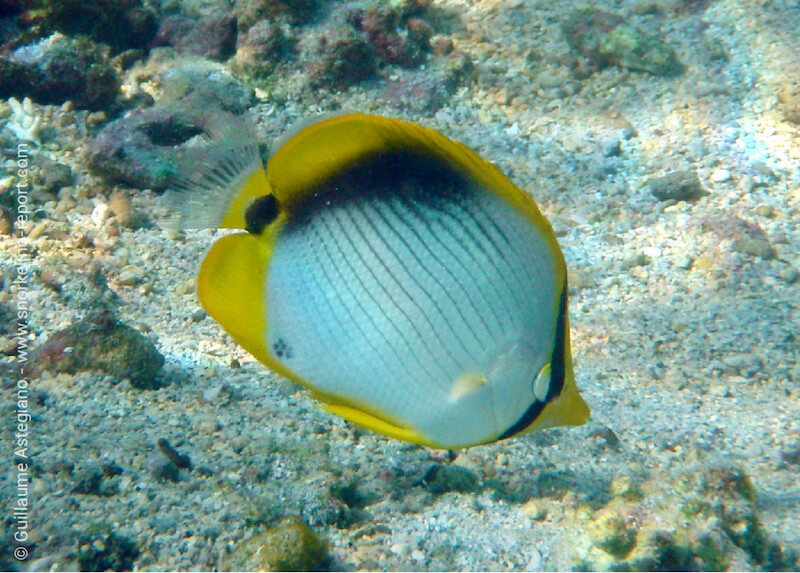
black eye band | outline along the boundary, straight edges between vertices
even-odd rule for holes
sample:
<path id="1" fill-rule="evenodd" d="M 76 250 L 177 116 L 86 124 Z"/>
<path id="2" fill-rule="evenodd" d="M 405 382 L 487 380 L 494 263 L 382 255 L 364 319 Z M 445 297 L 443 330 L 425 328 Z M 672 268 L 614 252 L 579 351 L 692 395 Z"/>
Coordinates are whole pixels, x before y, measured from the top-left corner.
<path id="1" fill-rule="evenodd" d="M 270 194 L 256 199 L 250 204 L 245 213 L 246 230 L 252 234 L 261 234 L 265 227 L 275 220 L 279 212 L 279 204 L 274 195 Z"/>

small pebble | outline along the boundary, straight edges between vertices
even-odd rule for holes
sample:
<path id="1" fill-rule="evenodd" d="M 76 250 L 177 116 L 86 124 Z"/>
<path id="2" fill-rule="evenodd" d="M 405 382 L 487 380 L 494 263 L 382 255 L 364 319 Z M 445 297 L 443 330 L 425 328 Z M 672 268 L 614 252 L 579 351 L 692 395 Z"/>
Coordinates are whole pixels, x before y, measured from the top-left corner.
<path id="1" fill-rule="evenodd" d="M 732 175 L 730 171 L 726 169 L 717 169 L 711 173 L 710 178 L 712 182 L 719 183 L 730 181 L 732 177 Z"/>
<path id="2" fill-rule="evenodd" d="M 674 266 L 678 268 L 683 270 L 687 270 L 691 267 L 693 263 L 693 259 L 686 254 L 683 253 L 676 255 L 673 259 Z"/>
<path id="3" fill-rule="evenodd" d="M 221 427 L 218 421 L 212 416 L 206 416 L 200 421 L 196 425 L 197 430 L 201 433 L 208 434 L 212 434 L 218 431 Z"/>
<path id="4" fill-rule="evenodd" d="M 779 271 L 779 277 L 785 282 L 789 284 L 793 284 L 800 278 L 800 274 L 794 267 L 788 266 Z"/>
<path id="5" fill-rule="evenodd" d="M 86 118 L 87 125 L 90 127 L 96 127 L 101 124 L 107 122 L 107 116 L 105 112 L 101 110 L 102 111 L 91 112 Z"/>
<path id="6" fill-rule="evenodd" d="M 602 145 L 602 153 L 604 157 L 616 157 L 621 155 L 621 142 L 618 140 L 609 140 Z"/>
<path id="7" fill-rule="evenodd" d="M 205 401 L 209 403 L 213 403 L 216 402 L 223 388 L 223 385 L 217 385 L 211 387 L 204 390 L 202 394 Z"/>
<path id="8" fill-rule="evenodd" d="M 522 513 L 535 521 L 543 521 L 548 515 L 547 507 L 537 500 L 533 500 L 524 504 L 521 509 Z"/>
<path id="9" fill-rule="evenodd" d="M 394 554 L 402 557 L 408 554 L 408 544 L 406 543 L 399 542 L 392 544 L 388 549 Z"/>
<path id="10" fill-rule="evenodd" d="M 756 161 L 750 166 L 753 172 L 765 178 L 770 179 L 774 179 L 776 176 L 772 169 L 768 165 L 762 161 Z"/>
<path id="11" fill-rule="evenodd" d="M 533 548 L 531 555 L 526 565 L 525 566 L 524 571 L 529 572 L 537 572 L 542 570 L 542 557 L 539 551 Z"/>
<path id="12" fill-rule="evenodd" d="M 689 143 L 688 148 L 688 153 L 690 158 L 696 161 L 701 159 L 706 156 L 707 152 L 704 142 L 700 139 L 696 139 Z"/>
<path id="13" fill-rule="evenodd" d="M 431 44 L 434 54 L 441 56 L 446 55 L 452 52 L 454 47 L 453 41 L 450 38 L 439 36 L 435 37 L 431 40 Z"/>
<path id="14" fill-rule="evenodd" d="M 699 198 L 708 194 L 703 188 L 695 171 L 693 170 L 683 170 L 671 172 L 663 176 L 648 179 L 645 183 L 649 188 L 650 191 L 658 200 L 665 201 L 673 200 L 678 201 L 685 201 Z"/>
<path id="15" fill-rule="evenodd" d="M 426 487 L 430 492 L 439 495 L 452 491 L 457 491 L 463 493 L 473 492 L 477 490 L 479 480 L 477 475 L 469 469 L 454 465 L 443 465 L 435 464 L 427 473 L 424 479 Z"/>
<path id="16" fill-rule="evenodd" d="M 180 469 L 191 469 L 192 465 L 190 457 L 185 454 L 181 454 L 171 445 L 167 439 L 163 438 L 158 438 L 157 445 L 162 454 L 173 464 Z"/>
<path id="17" fill-rule="evenodd" d="M 103 473 L 98 464 L 92 463 L 80 469 L 75 475 L 71 492 L 86 495 L 100 495 L 101 491 L 101 487 L 104 477 Z"/>
<path id="18" fill-rule="evenodd" d="M 127 227 L 131 226 L 134 217 L 133 210 L 129 197 L 125 192 L 117 190 L 113 192 L 109 200 L 109 207 L 119 224 Z"/>
<path id="19" fill-rule="evenodd" d="M 8 235 L 12 233 L 13 227 L 13 222 L 11 218 L 11 212 L 3 208 L 0 208 L 0 235 Z"/>
<path id="20" fill-rule="evenodd" d="M 710 392 L 713 396 L 722 397 L 728 397 L 731 395 L 728 386 L 725 384 L 719 383 L 721 384 L 712 384 L 710 387 Z"/>
<path id="21" fill-rule="evenodd" d="M 620 439 L 612 429 L 604 426 L 594 429 L 590 434 L 590 437 L 594 437 L 599 438 L 604 448 L 616 450 L 620 449 Z"/>
<path id="22" fill-rule="evenodd" d="M 118 276 L 118 283 L 129 286 L 133 286 L 139 283 L 145 278 L 145 274 L 143 270 L 133 265 L 126 265 L 120 272 Z"/>
<path id="23" fill-rule="evenodd" d="M 180 480 L 180 470 L 174 464 L 169 461 L 161 459 L 152 459 L 149 464 L 149 468 L 152 475 L 157 481 L 167 481 L 176 482 Z"/>
<path id="24" fill-rule="evenodd" d="M 646 254 L 642 253 L 638 253 L 625 259 L 623 263 L 623 267 L 627 269 L 631 269 L 637 267 L 650 265 L 651 260 Z"/>
<path id="25" fill-rule="evenodd" d="M 178 284 L 176 288 L 176 293 L 184 295 L 193 293 L 197 282 L 193 279 L 189 279 Z"/>
<path id="26" fill-rule="evenodd" d="M 759 205 L 756 210 L 759 215 L 763 217 L 770 218 L 774 217 L 774 210 L 771 206 L 765 205 Z"/>
<path id="27" fill-rule="evenodd" d="M 790 444 L 783 448 L 780 453 L 781 459 L 788 464 L 796 465 L 800 464 L 800 442 L 795 442 L 797 443 Z"/>
<path id="28" fill-rule="evenodd" d="M 755 180 L 752 176 L 748 175 L 744 175 L 739 182 L 739 187 L 746 192 L 751 193 L 757 189 L 763 186 L 759 181 Z"/>
<path id="29" fill-rule="evenodd" d="M 90 218 L 92 222 L 95 226 L 100 227 L 109 215 L 110 211 L 108 204 L 104 203 L 98 203 L 94 208 L 91 214 Z"/>
<path id="30" fill-rule="evenodd" d="M 34 226 L 32 230 L 28 233 L 28 237 L 30 240 L 34 240 L 45 234 L 48 228 L 48 224 L 47 221 L 42 221 L 35 226 Z"/>

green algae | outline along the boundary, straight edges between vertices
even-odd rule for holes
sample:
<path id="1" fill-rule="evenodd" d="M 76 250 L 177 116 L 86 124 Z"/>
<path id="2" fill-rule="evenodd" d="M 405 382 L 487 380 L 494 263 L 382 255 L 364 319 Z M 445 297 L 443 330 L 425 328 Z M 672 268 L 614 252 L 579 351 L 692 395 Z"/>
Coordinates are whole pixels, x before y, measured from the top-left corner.
<path id="1" fill-rule="evenodd" d="M 598 66 L 614 65 L 659 76 L 672 76 L 681 73 L 683 69 L 673 49 L 662 40 L 633 26 L 620 17 L 597 9 L 588 8 L 575 11 L 563 24 L 563 30 L 569 44 L 576 50 Z"/>
<path id="2" fill-rule="evenodd" d="M 744 471 L 734 466 L 721 466 L 684 472 L 665 480 L 663 476 L 636 485 L 637 495 L 631 496 L 618 478 L 612 484 L 610 501 L 604 507 L 582 516 L 580 526 L 588 535 L 589 544 L 575 562 L 576 570 L 644 571 L 718 571 L 746 566 L 761 570 L 790 570 L 798 565 L 797 556 L 784 548 L 768 534 L 761 521 L 756 506 L 756 492 L 750 479 Z M 653 499 L 660 499 L 656 508 L 651 505 Z"/>
<path id="3" fill-rule="evenodd" d="M 319 568 L 328 556 L 328 541 L 313 532 L 302 519 L 296 516 L 288 516 L 281 519 L 274 525 L 262 533 L 255 534 L 237 546 L 224 563 L 224 570 L 297 571 L 307 571 Z"/>

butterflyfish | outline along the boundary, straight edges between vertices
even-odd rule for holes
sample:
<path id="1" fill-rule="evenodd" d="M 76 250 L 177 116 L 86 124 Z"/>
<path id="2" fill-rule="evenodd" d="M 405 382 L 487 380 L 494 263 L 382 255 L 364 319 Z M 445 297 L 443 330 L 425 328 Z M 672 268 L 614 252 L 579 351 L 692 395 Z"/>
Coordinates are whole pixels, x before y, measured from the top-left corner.
<path id="1" fill-rule="evenodd" d="M 320 119 L 286 136 L 264 166 L 252 127 L 232 116 L 211 135 L 211 151 L 193 166 L 195 175 L 179 184 L 171 195 L 185 228 L 214 227 L 244 230 L 218 238 L 203 260 L 196 285 L 202 306 L 244 348 L 273 371 L 306 386 L 326 409 L 352 422 L 391 437 L 431 447 L 457 449 L 504 439 L 521 433 L 554 426 L 584 424 L 590 413 L 576 386 L 571 358 L 565 261 L 553 231 L 531 197 L 494 166 L 463 145 L 431 129 L 395 119 L 356 113 Z"/>

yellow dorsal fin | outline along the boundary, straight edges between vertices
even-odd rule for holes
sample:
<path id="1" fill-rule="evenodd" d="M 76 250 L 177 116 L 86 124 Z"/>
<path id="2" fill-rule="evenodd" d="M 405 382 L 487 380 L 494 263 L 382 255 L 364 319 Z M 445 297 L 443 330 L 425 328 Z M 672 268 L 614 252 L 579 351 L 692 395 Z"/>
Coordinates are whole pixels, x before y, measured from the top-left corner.
<path id="1" fill-rule="evenodd" d="M 399 121 L 362 114 L 348 114 L 325 118 L 307 125 L 286 140 L 270 158 L 267 171 L 267 178 L 270 183 L 274 183 L 273 192 L 281 203 L 288 208 L 319 184 L 338 173 L 362 157 L 390 149 L 395 144 Z"/>
<path id="2" fill-rule="evenodd" d="M 530 196 L 518 187 L 496 167 L 459 142 L 450 139 L 431 129 L 396 119 L 357 113 L 324 118 L 301 129 L 281 145 L 270 159 L 267 170 L 267 178 L 272 191 L 283 205 L 289 208 L 318 185 L 358 160 L 370 155 L 395 150 L 408 150 L 437 159 L 476 181 L 502 197 L 530 219 L 552 243 L 552 251 L 563 268 L 563 258 L 557 245 L 552 229 Z"/>

